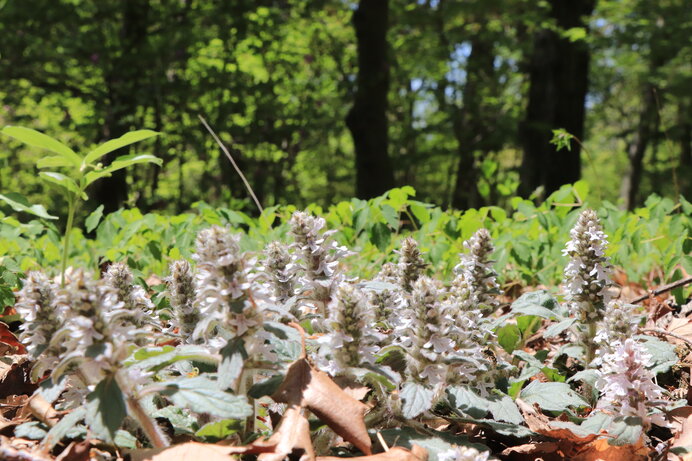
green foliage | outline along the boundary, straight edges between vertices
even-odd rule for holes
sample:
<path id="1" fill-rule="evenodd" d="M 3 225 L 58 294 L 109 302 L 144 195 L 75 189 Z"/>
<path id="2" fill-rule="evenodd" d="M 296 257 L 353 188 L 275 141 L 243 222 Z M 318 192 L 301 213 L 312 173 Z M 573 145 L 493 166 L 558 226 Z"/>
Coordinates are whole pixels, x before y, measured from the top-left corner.
<path id="1" fill-rule="evenodd" d="M 109 177 L 115 172 L 134 165 L 149 163 L 161 165 L 163 160 L 148 154 L 118 156 L 107 167 L 97 162 L 106 155 L 121 148 L 158 135 L 159 133 L 149 130 L 141 130 L 128 133 L 116 139 L 110 140 L 81 156 L 76 153 L 70 148 L 56 139 L 32 129 L 22 127 L 6 126 L 1 132 L 31 147 L 49 151 L 56 155 L 41 158 L 36 161 L 37 169 L 54 168 L 62 168 L 67 174 L 54 171 L 40 171 L 39 177 L 63 189 L 68 206 L 67 219 L 64 236 L 61 273 L 61 285 L 65 282 L 64 274 L 66 270 L 70 246 L 70 241 L 75 215 L 81 200 L 88 200 L 87 188 L 96 181 L 102 178 Z M 46 217 L 53 218 L 45 214 L 45 209 L 38 205 L 29 207 L 26 203 L 20 211 L 26 211 L 32 214 L 42 213 Z M 86 226 L 91 227 L 95 218 L 90 218 Z M 16 209 L 16 200 L 9 203 Z M 3 195 L 3 200 L 7 202 L 7 197 Z"/>

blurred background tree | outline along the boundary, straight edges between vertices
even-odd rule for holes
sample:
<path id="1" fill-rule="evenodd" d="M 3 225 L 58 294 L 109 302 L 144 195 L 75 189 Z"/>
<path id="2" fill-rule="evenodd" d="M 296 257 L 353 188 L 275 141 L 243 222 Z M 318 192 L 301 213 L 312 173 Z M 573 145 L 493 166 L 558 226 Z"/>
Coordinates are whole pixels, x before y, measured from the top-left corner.
<path id="1" fill-rule="evenodd" d="M 461 208 L 504 203 L 515 194 L 543 196 L 563 184 L 585 177 L 604 198 L 632 208 L 650 193 L 689 195 L 692 178 L 692 10 L 685 0 L 467 0 L 365 0 L 347 2 L 342 0 L 1 0 L 0 9 L 1 124 L 30 126 L 75 146 L 94 144 L 136 128 L 151 128 L 166 134 L 148 147 L 165 160 L 163 168 L 144 166 L 103 181 L 84 213 L 102 202 L 108 211 L 127 205 L 181 212 L 200 200 L 252 210 L 252 205 L 229 163 L 197 119 L 204 115 L 229 148 L 264 205 L 313 202 L 323 205 L 354 195 L 367 198 L 395 185 L 414 185 L 420 199 Z M 24 192 L 34 201 L 58 210 L 61 198 L 44 189 L 32 167 L 37 153 L 5 139 L 0 150 L 0 190 Z M 550 142 L 554 129 L 565 129 L 577 138 L 569 150 L 557 150 Z"/>

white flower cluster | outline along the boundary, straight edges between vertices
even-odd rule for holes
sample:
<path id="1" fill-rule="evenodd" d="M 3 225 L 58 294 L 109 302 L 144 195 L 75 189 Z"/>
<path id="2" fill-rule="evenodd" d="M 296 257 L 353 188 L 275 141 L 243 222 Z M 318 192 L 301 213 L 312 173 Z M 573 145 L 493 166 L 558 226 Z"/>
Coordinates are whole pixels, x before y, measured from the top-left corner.
<path id="1" fill-rule="evenodd" d="M 296 269 L 299 274 L 297 280 L 300 286 L 299 290 L 302 298 L 311 301 L 319 316 L 326 317 L 326 307 L 329 302 L 336 287 L 343 278 L 337 269 L 341 259 L 350 254 L 347 248 L 340 245 L 330 237 L 335 231 L 323 231 L 326 222 L 323 218 L 313 216 L 305 212 L 295 212 L 290 220 L 290 229 L 295 241 L 292 246 L 300 252 Z"/>
<path id="2" fill-rule="evenodd" d="M 91 275 L 78 270 L 67 274 L 65 288 L 58 288 L 42 274 L 34 272 L 30 273 L 20 294 L 16 309 L 24 319 L 22 338 L 26 343 L 29 352 L 36 361 L 32 370 L 32 379 L 36 380 L 51 369 L 55 377 L 78 365 L 87 384 L 96 383 L 104 376 L 120 368 L 122 362 L 128 355 L 129 347 L 148 335 L 148 331 L 135 321 L 137 316 L 133 315 L 132 308 L 119 298 L 117 290 L 103 280 L 94 280 Z"/>
<path id="3" fill-rule="evenodd" d="M 366 297 L 359 289 L 348 283 L 342 282 L 336 290 L 336 296 L 329 306 L 330 315 L 326 322 L 328 333 L 321 337 L 318 342 L 327 347 L 321 348 L 322 355 L 319 365 L 325 371 L 334 376 L 348 373 L 348 368 L 355 368 L 365 364 L 375 364 L 375 355 L 380 349 L 378 344 L 383 336 L 375 330 L 372 306 L 368 304 Z"/>
<path id="4" fill-rule="evenodd" d="M 464 310 L 479 309 L 486 315 L 495 311 L 499 303 L 497 297 L 502 292 L 496 280 L 497 274 L 492 266 L 493 262 L 490 257 L 494 250 L 489 232 L 482 227 L 468 240 L 463 243 L 468 252 L 460 254 L 461 262 L 455 267 L 455 271 L 458 275 L 452 283 L 451 293 L 457 299 Z"/>
<path id="5" fill-rule="evenodd" d="M 476 449 L 472 447 L 459 446 L 455 446 L 448 450 L 438 453 L 438 461 L 487 461 L 490 455 L 489 451 L 480 452 Z"/>
<path id="6" fill-rule="evenodd" d="M 665 403 L 661 400 L 664 390 L 653 382 L 655 376 L 648 368 L 651 364 L 651 356 L 644 350 L 643 346 L 632 339 L 627 339 L 623 342 L 619 342 L 614 345 L 614 352 L 603 357 L 596 388 L 603 394 L 598 402 L 597 408 L 614 412 L 617 416 L 633 416 L 641 418 L 645 432 L 654 424 L 666 427 L 667 423 L 663 413 L 656 411 L 656 407 Z"/>
<path id="7" fill-rule="evenodd" d="M 169 267 L 170 273 L 169 277 L 165 280 L 167 285 L 167 293 L 173 314 L 171 321 L 173 328 L 177 329 L 184 342 L 191 342 L 194 331 L 201 318 L 199 312 L 194 303 L 195 298 L 194 283 L 194 277 L 190 263 L 184 260 L 173 261 Z"/>
<path id="8" fill-rule="evenodd" d="M 18 299 L 15 305 L 16 312 L 25 320 L 21 327 L 22 331 L 19 338 L 26 347 L 29 355 L 36 361 L 37 375 L 55 364 L 59 351 L 56 347 L 50 347 L 53 337 L 63 324 L 64 312 L 54 303 L 58 286 L 41 272 L 30 272 L 24 282 L 24 287 L 17 293 Z"/>
<path id="9" fill-rule="evenodd" d="M 564 286 L 570 312 L 574 317 L 586 323 L 591 323 L 602 320 L 605 307 L 609 299 L 607 290 L 612 284 L 609 277 L 610 269 L 605 253 L 607 240 L 595 211 L 587 209 L 582 212 L 570 233 L 571 238 L 563 251 L 563 255 L 568 255 L 570 259 L 564 271 Z"/>
<path id="10" fill-rule="evenodd" d="M 77 270 L 67 275 L 65 288 L 59 290 L 55 303 L 58 310 L 65 314 L 65 324 L 54 336 L 52 342 L 61 349 L 60 362 L 53 367 L 53 376 L 59 375 L 74 366 L 79 366 L 81 375 L 86 379 L 86 384 L 98 383 L 104 377 L 114 373 L 122 367 L 122 363 L 130 352 L 130 347 L 140 339 L 150 335 L 145 328 L 139 328 L 133 321 L 133 314 L 118 297 L 114 288 L 103 281 L 93 279 L 90 274 Z"/>
<path id="11" fill-rule="evenodd" d="M 265 258 L 263 267 L 272 284 L 274 301 L 280 303 L 284 303 L 295 295 L 296 273 L 296 267 L 292 256 L 285 245 L 279 242 L 272 242 L 264 249 Z"/>
<path id="12" fill-rule="evenodd" d="M 474 382 L 475 378 L 489 368 L 479 340 L 484 336 L 474 317 L 460 311 L 455 302 L 441 302 L 441 292 L 435 281 L 422 275 L 414 284 L 408 307 L 401 314 L 402 320 L 395 330 L 397 341 L 405 350 L 407 361 L 407 375 L 413 380 L 437 389 L 444 388 L 449 382 L 462 383 Z"/>
<path id="13" fill-rule="evenodd" d="M 214 347 L 224 347 L 227 338 L 243 337 L 248 354 L 265 351 L 264 337 L 260 331 L 264 320 L 262 299 L 266 297 L 261 290 L 263 284 L 253 284 L 254 275 L 248 268 L 253 266 L 251 261 L 245 261 L 239 247 L 239 236 L 231 234 L 228 229 L 217 226 L 199 231 L 196 242 L 196 251 L 193 258 L 197 264 L 194 280 L 195 292 L 195 305 L 198 309 L 201 320 L 197 323 L 193 336 L 196 339 L 202 338 L 208 342 L 213 335 L 214 339 L 208 343 Z"/>

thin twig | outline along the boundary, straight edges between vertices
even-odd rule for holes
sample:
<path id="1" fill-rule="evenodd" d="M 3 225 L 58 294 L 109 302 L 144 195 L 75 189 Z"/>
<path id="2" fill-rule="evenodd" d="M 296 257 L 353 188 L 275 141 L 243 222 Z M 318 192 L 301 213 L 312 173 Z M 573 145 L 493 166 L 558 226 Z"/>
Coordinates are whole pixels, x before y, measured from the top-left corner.
<path id="1" fill-rule="evenodd" d="M 684 342 L 692 349 L 692 341 L 682 336 L 665 330 L 660 328 L 652 328 L 650 329 L 643 329 L 639 331 L 646 333 L 652 333 L 662 335 L 669 336 Z"/>
<path id="2" fill-rule="evenodd" d="M 221 149 L 225 154 L 240 177 L 249 193 L 254 201 L 260 212 L 263 213 L 264 209 L 257 198 L 252 188 L 244 175 L 234 160 L 229 151 L 216 134 L 207 122 L 202 115 L 198 115 L 199 119 L 208 131 L 212 136 Z"/>
<path id="3" fill-rule="evenodd" d="M 385 452 L 387 452 L 389 451 L 389 447 L 383 437 L 379 431 L 377 433 L 378 442 L 379 441 Z"/>
<path id="4" fill-rule="evenodd" d="M 630 301 L 630 304 L 635 304 L 645 300 L 650 297 L 657 296 L 661 294 L 674 289 L 680 287 L 684 286 L 692 282 L 692 276 L 677 281 L 667 285 L 665 285 L 654 290 L 651 290 L 645 295 L 640 296 Z"/>

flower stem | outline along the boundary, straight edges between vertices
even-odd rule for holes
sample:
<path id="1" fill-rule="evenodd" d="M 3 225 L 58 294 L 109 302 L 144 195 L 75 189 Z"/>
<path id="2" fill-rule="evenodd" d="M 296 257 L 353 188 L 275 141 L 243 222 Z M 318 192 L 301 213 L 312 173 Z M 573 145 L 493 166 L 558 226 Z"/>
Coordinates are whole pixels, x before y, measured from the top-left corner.
<path id="1" fill-rule="evenodd" d="M 138 397 L 134 395 L 131 383 L 124 382 L 120 374 L 116 373 L 116 379 L 120 388 L 126 396 L 126 401 L 128 409 L 128 413 L 138 424 L 154 448 L 165 448 L 169 446 L 170 442 L 158 424 L 151 417 L 142 406 Z"/>
<path id="2" fill-rule="evenodd" d="M 158 425 L 146 412 L 137 398 L 129 395 L 127 397 L 127 403 L 130 414 L 137 422 L 144 433 L 151 443 L 154 448 L 164 448 L 169 446 L 169 440 Z"/>
<path id="3" fill-rule="evenodd" d="M 65 287 L 65 276 L 69 251 L 71 230 L 73 226 L 74 218 L 75 211 L 77 206 L 76 201 L 78 198 L 71 194 L 68 200 L 68 217 L 64 237 L 63 251 L 61 269 L 61 287 Z"/>

